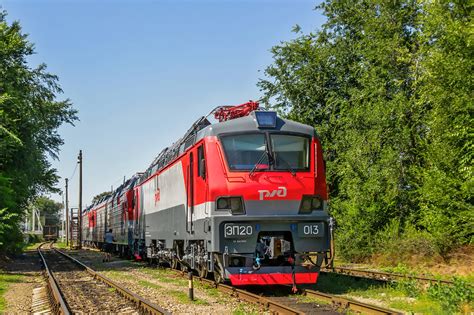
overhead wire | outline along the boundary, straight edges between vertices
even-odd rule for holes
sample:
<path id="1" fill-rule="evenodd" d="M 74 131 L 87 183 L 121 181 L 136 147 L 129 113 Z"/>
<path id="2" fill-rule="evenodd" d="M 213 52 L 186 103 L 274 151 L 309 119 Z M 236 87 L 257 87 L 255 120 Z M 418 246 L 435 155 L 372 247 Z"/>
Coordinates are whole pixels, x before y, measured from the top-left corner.
<path id="1" fill-rule="evenodd" d="M 76 172 L 78 165 L 78 163 L 76 163 L 76 165 L 71 176 L 69 178 L 70 182 L 72 180 Z"/>

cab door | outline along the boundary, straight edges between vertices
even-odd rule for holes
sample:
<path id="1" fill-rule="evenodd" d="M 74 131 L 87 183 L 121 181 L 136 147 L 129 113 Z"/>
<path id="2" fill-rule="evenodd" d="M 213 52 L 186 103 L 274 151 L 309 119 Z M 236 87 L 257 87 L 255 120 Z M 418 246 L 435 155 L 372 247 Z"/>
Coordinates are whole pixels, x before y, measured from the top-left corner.
<path id="1" fill-rule="evenodd" d="M 206 166 L 204 152 L 204 144 L 202 143 L 191 149 L 188 156 L 189 160 L 187 170 L 187 196 L 188 200 L 187 205 L 187 231 L 192 234 L 195 230 L 195 221 L 203 216 L 206 212 L 207 185 L 206 180 Z"/>
<path id="2" fill-rule="evenodd" d="M 186 216 L 187 217 L 186 228 L 187 232 L 191 234 L 194 233 L 193 223 L 194 211 L 194 194 L 195 178 L 194 180 L 195 174 L 195 152 L 194 148 L 189 151 L 188 156 L 187 174 L 187 178 L 186 182 L 187 184 L 186 191 L 187 189 Z"/>
<path id="3" fill-rule="evenodd" d="M 196 163 L 195 170 L 196 168 L 195 185 L 195 192 L 194 196 L 195 208 L 196 219 L 204 217 L 208 214 L 207 203 L 208 194 L 207 179 L 207 166 L 206 162 L 205 153 L 204 142 L 201 142 L 196 149 Z"/>

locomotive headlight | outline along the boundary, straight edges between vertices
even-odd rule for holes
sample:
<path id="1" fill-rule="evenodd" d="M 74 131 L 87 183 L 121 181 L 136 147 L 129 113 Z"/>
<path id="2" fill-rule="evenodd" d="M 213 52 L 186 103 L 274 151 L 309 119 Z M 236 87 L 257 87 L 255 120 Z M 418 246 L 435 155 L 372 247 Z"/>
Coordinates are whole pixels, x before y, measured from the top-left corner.
<path id="1" fill-rule="evenodd" d="M 317 197 L 313 197 L 312 202 L 312 208 L 315 209 L 320 209 L 322 205 L 322 201 Z"/>
<path id="2" fill-rule="evenodd" d="M 233 214 L 244 214 L 245 212 L 243 201 L 241 197 L 219 197 L 216 202 L 216 210 L 228 210 Z"/>
<path id="3" fill-rule="evenodd" d="M 311 196 L 305 195 L 307 196 L 303 196 L 300 206 L 300 211 L 298 211 L 302 214 L 308 214 L 310 213 L 314 210 L 323 210 L 323 203 L 322 199 L 318 196 Z"/>
<path id="4" fill-rule="evenodd" d="M 228 210 L 229 208 L 229 198 L 223 197 L 222 197 L 217 200 L 217 209 L 220 210 Z"/>
<path id="5" fill-rule="evenodd" d="M 312 211 L 311 206 L 312 204 L 311 199 L 307 198 L 303 198 L 301 206 L 301 212 L 308 213 Z"/>
<path id="6" fill-rule="evenodd" d="M 240 198 L 230 198 L 231 208 L 231 212 L 238 211 L 242 208 L 242 203 Z"/>

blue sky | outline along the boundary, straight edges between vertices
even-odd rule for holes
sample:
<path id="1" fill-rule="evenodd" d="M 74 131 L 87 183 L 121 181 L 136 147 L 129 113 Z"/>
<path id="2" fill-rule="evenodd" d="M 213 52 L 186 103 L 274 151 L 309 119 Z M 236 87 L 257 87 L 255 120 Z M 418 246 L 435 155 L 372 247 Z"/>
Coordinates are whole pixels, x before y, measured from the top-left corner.
<path id="1" fill-rule="evenodd" d="M 64 188 L 64 178 L 72 176 L 79 148 L 84 151 L 84 184 L 83 203 L 88 205 L 94 195 L 119 185 L 125 177 L 145 169 L 161 149 L 180 138 L 193 122 L 218 105 L 239 104 L 251 99 L 258 99 L 261 95 L 256 85 L 264 70 L 272 61 L 270 50 L 275 44 L 297 37 L 290 29 L 298 23 L 304 32 L 314 31 L 325 21 L 320 12 L 313 10 L 318 1 L 291 0 L 287 1 L 144 1 L 103 1 L 43 0 L 17 1 L 0 0 L 0 4 L 8 13 L 8 21 L 18 20 L 36 48 L 36 55 L 29 59 L 32 66 L 45 62 L 50 72 L 58 75 L 64 92 L 59 98 L 70 98 L 78 112 L 80 120 L 75 127 L 63 126 L 59 130 L 66 143 L 61 149 L 60 160 L 52 162 L 61 177 L 60 187 Z M 70 206 L 77 206 L 78 175 L 76 171 L 70 186 Z M 61 201 L 61 196 L 53 195 L 54 199 Z"/>

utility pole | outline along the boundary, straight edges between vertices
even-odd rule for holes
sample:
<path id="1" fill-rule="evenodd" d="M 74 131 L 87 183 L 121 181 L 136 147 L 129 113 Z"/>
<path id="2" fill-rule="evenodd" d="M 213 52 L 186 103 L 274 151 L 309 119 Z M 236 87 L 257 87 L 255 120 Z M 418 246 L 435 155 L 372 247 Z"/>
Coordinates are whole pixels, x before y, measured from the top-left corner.
<path id="1" fill-rule="evenodd" d="M 69 213 L 68 194 L 68 178 L 66 178 L 65 181 L 65 202 L 66 228 L 66 246 L 69 246 Z"/>
<path id="2" fill-rule="evenodd" d="M 65 229 L 65 217 L 64 213 L 65 207 L 65 200 L 64 191 L 61 191 L 60 193 L 62 200 L 62 209 L 61 209 L 63 213 L 61 215 L 61 229 L 62 233 L 61 238 L 61 242 L 64 242 L 65 240 L 65 233 L 64 235 Z"/>
<path id="3" fill-rule="evenodd" d="M 82 247 L 82 149 L 81 151 L 80 149 L 78 158 L 79 168 L 79 207 L 78 211 L 79 215 L 78 221 L 79 219 L 79 225 L 78 238 L 79 242 L 78 243 L 78 248 L 81 249 Z"/>

